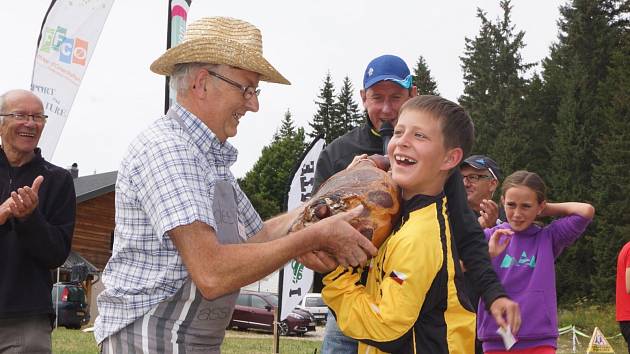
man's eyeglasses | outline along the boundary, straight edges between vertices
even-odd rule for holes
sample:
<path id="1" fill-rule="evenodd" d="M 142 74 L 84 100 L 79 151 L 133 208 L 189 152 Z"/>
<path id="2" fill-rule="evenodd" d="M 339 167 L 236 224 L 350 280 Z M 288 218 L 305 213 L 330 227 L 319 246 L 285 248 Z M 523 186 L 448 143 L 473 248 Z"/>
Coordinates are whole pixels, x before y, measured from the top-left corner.
<path id="1" fill-rule="evenodd" d="M 493 179 L 493 177 L 488 175 L 475 174 L 471 174 L 469 175 L 464 175 L 462 176 L 464 180 L 464 181 L 468 181 L 470 183 L 474 184 L 479 182 L 479 180 L 486 179 Z"/>
<path id="2" fill-rule="evenodd" d="M 48 117 L 47 115 L 41 114 L 34 114 L 12 113 L 7 113 L 5 114 L 0 114 L 0 116 L 7 117 L 11 117 L 20 122 L 26 122 L 30 119 L 29 118 L 33 120 L 33 122 L 38 123 L 45 123 Z"/>
<path id="3" fill-rule="evenodd" d="M 228 83 L 241 90 L 244 99 L 247 100 L 251 99 L 254 95 L 259 96 L 260 92 L 261 92 L 260 88 L 249 86 L 244 86 L 234 81 L 214 72 L 210 70 L 206 69 L 209 74 L 218 78 Z"/>

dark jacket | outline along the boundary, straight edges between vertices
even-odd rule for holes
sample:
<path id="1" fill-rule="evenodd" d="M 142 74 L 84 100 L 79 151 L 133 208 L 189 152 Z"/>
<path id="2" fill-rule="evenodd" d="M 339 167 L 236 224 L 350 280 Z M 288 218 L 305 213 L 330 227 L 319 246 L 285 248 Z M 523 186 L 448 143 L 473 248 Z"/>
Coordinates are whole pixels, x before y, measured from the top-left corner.
<path id="1" fill-rule="evenodd" d="M 481 295 L 486 304 L 490 304 L 498 297 L 507 296 L 494 271 L 489 257 L 487 244 L 482 230 L 473 211 L 469 208 L 465 189 L 460 171 L 456 169 L 445 184 L 445 192 L 448 202 L 447 208 L 451 225 L 455 240 L 456 256 L 463 261 L 466 268 L 466 276 L 474 280 L 474 292 Z M 355 156 L 365 153 L 369 154 L 383 154 L 382 140 L 368 121 L 330 143 L 321 153 L 317 162 L 315 174 L 314 190 L 332 175 L 346 168 Z M 315 292 L 321 292 L 322 284 L 322 275 L 316 272 L 313 287 Z"/>
<path id="2" fill-rule="evenodd" d="M 54 315 L 51 297 L 52 280 L 50 270 L 62 265 L 69 255 L 75 220 L 76 201 L 73 180 L 69 172 L 42 159 L 39 149 L 36 149 L 36 155 L 33 160 L 20 167 L 11 167 L 3 150 L 0 150 L 0 204 L 9 197 L 11 192 L 25 186 L 31 186 L 37 176 L 42 175 L 44 180 L 39 190 L 39 202 L 37 207 L 27 219 L 22 221 L 12 218 L 0 226 L 0 318 L 13 318 L 44 314 Z"/>

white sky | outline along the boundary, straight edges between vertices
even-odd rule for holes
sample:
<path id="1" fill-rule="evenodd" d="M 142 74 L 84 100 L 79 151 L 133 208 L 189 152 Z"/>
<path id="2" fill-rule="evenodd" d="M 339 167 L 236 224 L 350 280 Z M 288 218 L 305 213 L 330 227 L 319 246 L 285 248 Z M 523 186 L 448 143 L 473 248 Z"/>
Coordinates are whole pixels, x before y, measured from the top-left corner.
<path id="1" fill-rule="evenodd" d="M 460 56 L 464 52 L 465 37 L 473 38 L 478 32 L 480 24 L 475 8 L 481 7 L 493 21 L 500 14 L 499 0 L 381 1 L 366 0 L 308 1 L 291 0 L 273 1 L 235 0 L 225 1 L 193 0 L 189 15 L 189 22 L 204 16 L 231 16 L 251 22 L 262 30 L 264 55 L 280 72 L 292 82 L 291 86 L 261 83 L 260 112 L 247 114 L 240 122 L 238 135 L 229 141 L 239 149 L 239 158 L 232 170 L 237 177 L 243 176 L 259 158 L 262 147 L 269 143 L 288 107 L 297 125 L 306 127 L 316 109 L 315 100 L 329 69 L 337 89 L 345 76 L 349 76 L 355 88 L 355 100 L 360 103 L 358 90 L 362 84 L 363 70 L 371 59 L 382 54 L 395 54 L 406 60 L 412 70 L 419 56 L 424 56 L 443 96 L 455 100 L 463 93 L 463 86 Z M 65 167 L 77 161 L 82 175 L 116 170 L 130 142 L 139 132 L 162 114 L 164 98 L 164 78 L 149 71 L 149 64 L 165 51 L 166 38 L 167 0 L 119 0 L 114 3 L 76 98 L 52 162 Z M 29 88 L 36 43 L 43 17 L 51 0 L 24 0 L 20 1 L 3 1 L 0 13 L 0 30 L 2 41 L 0 92 L 16 88 Z M 549 47 L 557 38 L 558 7 L 566 1 L 556 0 L 514 0 L 512 18 L 517 30 L 524 30 L 526 47 L 522 52 L 526 62 L 538 62 L 548 55 Z"/>

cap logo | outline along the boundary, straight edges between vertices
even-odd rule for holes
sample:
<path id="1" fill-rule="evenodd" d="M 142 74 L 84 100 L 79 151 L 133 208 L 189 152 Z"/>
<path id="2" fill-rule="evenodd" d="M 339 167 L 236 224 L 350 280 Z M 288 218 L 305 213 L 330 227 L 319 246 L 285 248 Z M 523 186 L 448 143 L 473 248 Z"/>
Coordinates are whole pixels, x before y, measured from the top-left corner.
<path id="1" fill-rule="evenodd" d="M 478 159 L 474 161 L 480 164 L 480 165 L 484 165 L 485 167 L 485 160 L 483 159 Z"/>
<path id="2" fill-rule="evenodd" d="M 368 76 L 372 76 L 374 71 L 374 70 L 371 66 L 368 71 Z"/>

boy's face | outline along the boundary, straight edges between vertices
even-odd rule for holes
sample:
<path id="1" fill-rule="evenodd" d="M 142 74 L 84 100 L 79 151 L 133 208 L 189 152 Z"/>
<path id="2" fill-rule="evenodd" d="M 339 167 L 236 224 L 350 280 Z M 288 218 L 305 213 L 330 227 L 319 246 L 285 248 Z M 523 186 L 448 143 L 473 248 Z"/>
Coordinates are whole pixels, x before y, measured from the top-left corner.
<path id="1" fill-rule="evenodd" d="M 388 146 L 388 156 L 390 160 L 393 180 L 400 186 L 403 192 L 403 198 L 406 200 L 418 194 L 431 195 L 437 195 L 443 190 L 443 186 L 448 174 L 449 170 L 457 165 L 461 159 L 462 152 L 460 148 L 446 149 L 444 145 L 444 138 L 439 120 L 427 112 L 415 110 L 405 110 L 400 116 L 394 130 L 393 136 Z"/>

